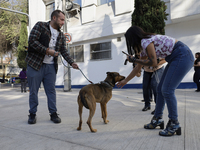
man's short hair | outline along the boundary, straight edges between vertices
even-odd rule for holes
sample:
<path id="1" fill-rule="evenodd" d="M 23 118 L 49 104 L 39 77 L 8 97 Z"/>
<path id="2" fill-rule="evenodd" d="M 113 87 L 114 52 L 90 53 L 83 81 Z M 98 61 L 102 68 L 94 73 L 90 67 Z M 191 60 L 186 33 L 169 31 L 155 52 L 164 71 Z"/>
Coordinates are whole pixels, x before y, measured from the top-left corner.
<path id="1" fill-rule="evenodd" d="M 57 19 L 58 17 L 61 12 L 64 16 L 65 14 L 63 11 L 59 10 L 54 10 L 51 15 L 51 20 L 53 20 L 53 18 L 55 15 Z"/>

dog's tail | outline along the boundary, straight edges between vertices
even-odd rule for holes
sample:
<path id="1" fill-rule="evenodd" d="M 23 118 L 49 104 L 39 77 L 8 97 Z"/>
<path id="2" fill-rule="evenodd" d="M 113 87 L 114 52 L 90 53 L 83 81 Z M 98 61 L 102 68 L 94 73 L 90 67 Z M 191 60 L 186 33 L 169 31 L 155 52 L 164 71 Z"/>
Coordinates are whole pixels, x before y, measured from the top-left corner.
<path id="1" fill-rule="evenodd" d="M 85 108 L 89 109 L 87 102 L 85 99 L 85 96 L 84 95 L 86 94 L 80 93 L 80 98 L 82 103 Z"/>

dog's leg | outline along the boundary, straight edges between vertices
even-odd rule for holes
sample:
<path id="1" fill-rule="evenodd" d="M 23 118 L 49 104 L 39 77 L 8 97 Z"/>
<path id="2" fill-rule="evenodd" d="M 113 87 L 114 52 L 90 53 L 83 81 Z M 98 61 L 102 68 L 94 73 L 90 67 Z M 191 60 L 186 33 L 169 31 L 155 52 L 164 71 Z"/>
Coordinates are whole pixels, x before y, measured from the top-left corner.
<path id="1" fill-rule="evenodd" d="M 103 106 L 100 102 L 102 116 L 103 120 L 104 120 L 105 117 L 104 113 Z"/>
<path id="2" fill-rule="evenodd" d="M 87 122 L 88 125 L 92 133 L 93 132 L 97 132 L 97 129 L 93 129 L 91 123 L 93 115 L 94 116 L 96 108 L 96 102 L 91 102 L 93 103 L 88 103 L 89 107 L 90 112 L 89 110 L 89 116 Z M 91 106 L 92 104 L 92 108 Z"/>
<path id="3" fill-rule="evenodd" d="M 104 121 L 105 125 L 106 124 L 110 121 L 108 120 L 107 119 L 107 109 L 106 104 L 103 104 L 101 103 L 102 117 Z"/>
<path id="4" fill-rule="evenodd" d="M 83 105 L 81 101 L 79 95 L 78 97 L 78 101 L 79 109 L 78 110 L 80 119 L 79 122 L 79 128 L 78 126 L 77 130 L 81 130 L 82 122 L 82 115 Z"/>

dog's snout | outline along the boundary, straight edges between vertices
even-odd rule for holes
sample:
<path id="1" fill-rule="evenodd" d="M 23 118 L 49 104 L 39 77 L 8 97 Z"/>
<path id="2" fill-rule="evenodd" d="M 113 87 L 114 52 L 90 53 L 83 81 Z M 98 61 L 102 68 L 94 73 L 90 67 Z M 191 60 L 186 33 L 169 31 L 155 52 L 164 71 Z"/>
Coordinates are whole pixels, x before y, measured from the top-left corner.
<path id="1" fill-rule="evenodd" d="M 124 76 L 120 76 L 120 81 L 124 80 L 126 78 Z"/>

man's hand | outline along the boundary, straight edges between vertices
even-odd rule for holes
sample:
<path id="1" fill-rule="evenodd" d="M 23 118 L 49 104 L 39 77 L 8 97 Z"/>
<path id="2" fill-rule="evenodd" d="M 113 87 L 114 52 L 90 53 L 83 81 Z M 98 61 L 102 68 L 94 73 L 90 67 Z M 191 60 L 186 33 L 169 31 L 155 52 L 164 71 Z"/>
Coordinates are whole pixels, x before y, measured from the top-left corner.
<path id="1" fill-rule="evenodd" d="M 57 51 L 51 49 L 47 49 L 47 55 L 50 55 L 54 57 L 58 56 L 59 52 L 55 52 Z"/>
<path id="2" fill-rule="evenodd" d="M 72 65 L 70 65 L 74 68 L 72 69 L 79 69 L 78 65 L 76 63 L 72 63 Z"/>

